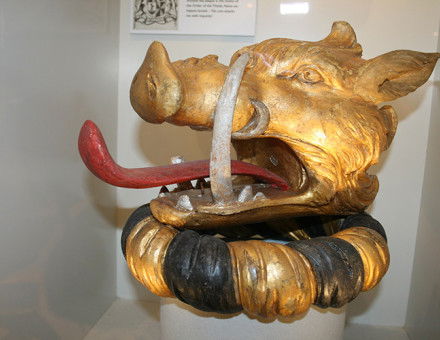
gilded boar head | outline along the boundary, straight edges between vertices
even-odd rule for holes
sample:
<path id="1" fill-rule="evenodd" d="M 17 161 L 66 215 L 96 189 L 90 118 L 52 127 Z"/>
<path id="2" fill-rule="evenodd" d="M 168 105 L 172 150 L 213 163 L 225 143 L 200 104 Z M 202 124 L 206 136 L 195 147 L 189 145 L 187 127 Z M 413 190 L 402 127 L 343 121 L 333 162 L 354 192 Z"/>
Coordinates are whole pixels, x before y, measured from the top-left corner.
<path id="1" fill-rule="evenodd" d="M 378 188 L 378 178 L 367 173 L 369 167 L 378 162 L 380 154 L 389 147 L 396 130 L 397 118 L 392 106 L 377 106 L 382 102 L 390 101 L 410 93 L 427 81 L 440 54 L 400 50 L 390 52 L 369 60 L 361 59 L 362 49 L 351 26 L 345 22 L 335 22 L 329 35 L 321 41 L 313 42 L 284 39 L 271 39 L 238 50 L 231 58 L 231 66 L 243 53 L 249 56 L 240 85 L 232 125 L 232 141 L 240 161 L 253 164 L 283 178 L 288 184 L 288 190 L 282 190 L 249 177 L 238 176 L 233 181 L 235 199 L 219 204 L 213 202 L 210 190 L 197 188 L 163 194 L 151 202 L 152 212 L 159 221 L 176 226 L 201 227 L 247 223 L 290 216 L 350 214 L 364 210 L 375 198 Z M 144 61 L 133 80 L 130 95 L 133 108 L 146 122 L 159 123 L 166 122 L 198 129 L 212 129 L 216 105 L 229 68 L 219 63 L 215 55 L 171 62 L 162 43 L 154 42 L 149 48 Z"/>

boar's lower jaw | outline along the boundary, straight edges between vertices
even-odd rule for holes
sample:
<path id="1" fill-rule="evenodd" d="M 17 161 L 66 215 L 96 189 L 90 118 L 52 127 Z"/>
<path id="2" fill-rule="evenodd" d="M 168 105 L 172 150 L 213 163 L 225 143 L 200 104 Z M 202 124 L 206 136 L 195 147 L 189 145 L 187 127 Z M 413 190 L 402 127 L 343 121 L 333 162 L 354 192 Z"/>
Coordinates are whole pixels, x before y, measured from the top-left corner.
<path id="1" fill-rule="evenodd" d="M 284 191 L 269 184 L 259 183 L 254 179 L 246 176 L 236 176 L 233 180 L 233 200 L 227 204 L 218 205 L 214 202 L 210 188 L 210 182 L 205 183 L 203 187 L 198 187 L 185 190 L 177 189 L 171 192 L 162 193 L 159 197 L 151 201 L 150 206 L 153 216 L 161 222 L 178 227 L 185 227 L 195 229 L 208 229 L 213 227 L 238 225 L 291 216 L 298 216 L 316 213 L 325 210 L 330 200 L 322 194 L 325 190 L 313 176 L 309 176 L 307 170 L 292 150 L 285 144 L 277 139 L 269 138 L 258 138 L 254 139 L 234 141 L 234 145 L 241 160 L 261 167 L 287 180 L 290 190 Z"/>

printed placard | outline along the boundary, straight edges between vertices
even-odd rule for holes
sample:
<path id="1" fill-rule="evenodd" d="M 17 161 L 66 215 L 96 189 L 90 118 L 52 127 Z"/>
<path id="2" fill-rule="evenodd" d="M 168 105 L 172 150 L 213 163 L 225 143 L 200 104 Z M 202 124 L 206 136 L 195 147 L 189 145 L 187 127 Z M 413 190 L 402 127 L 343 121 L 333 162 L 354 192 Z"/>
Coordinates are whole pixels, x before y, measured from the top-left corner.
<path id="1" fill-rule="evenodd" d="M 256 10 L 257 0 L 131 0 L 130 23 L 131 26 L 130 33 L 153 34 L 183 34 L 206 35 L 224 35 L 253 36 L 255 32 Z"/>

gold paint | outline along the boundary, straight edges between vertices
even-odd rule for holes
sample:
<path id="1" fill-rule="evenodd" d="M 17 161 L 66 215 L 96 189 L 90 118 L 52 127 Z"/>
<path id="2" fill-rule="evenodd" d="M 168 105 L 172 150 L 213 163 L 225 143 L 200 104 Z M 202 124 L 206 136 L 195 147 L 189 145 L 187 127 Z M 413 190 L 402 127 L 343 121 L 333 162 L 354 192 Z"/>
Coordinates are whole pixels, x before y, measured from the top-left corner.
<path id="1" fill-rule="evenodd" d="M 300 229 L 301 230 L 297 230 L 291 231 L 288 233 L 291 238 L 295 240 L 302 240 L 311 239 L 311 238 L 304 230 Z"/>
<path id="2" fill-rule="evenodd" d="M 266 106 L 270 114 L 270 121 L 265 131 L 255 138 L 233 142 L 238 158 L 269 169 L 287 179 L 292 189 L 286 193 L 265 190 L 266 199 L 240 203 L 236 202 L 223 207 L 213 206 L 211 197 L 192 202 L 194 209 L 189 215 L 175 206 L 178 197 L 168 196 L 154 200 L 167 211 L 160 212 L 153 208 L 153 214 L 162 221 L 177 226 L 216 225 L 219 220 L 226 220 L 227 225 L 233 224 L 237 215 L 241 214 L 241 223 L 251 222 L 257 216 L 262 219 L 317 214 L 349 214 L 362 211 L 374 200 L 378 189 L 377 177 L 367 173 L 370 166 L 377 163 L 380 155 L 391 144 L 397 125 L 397 116 L 391 106 L 377 107 L 379 103 L 395 99 L 413 91 L 428 79 L 440 54 L 409 51 L 393 51 L 369 60 L 361 58 L 362 49 L 351 26 L 345 22 L 335 22 L 329 35 L 322 40 L 313 42 L 284 39 L 270 39 L 238 50 L 231 58 L 231 64 L 243 53 L 248 53 L 251 58 L 244 74 L 234 115 L 233 131 L 239 130 L 249 122 L 255 111 L 250 100 L 257 100 Z M 155 42 L 149 48 L 147 55 L 132 84 L 131 99 L 134 108 L 143 119 L 155 123 L 167 122 L 178 125 L 186 125 L 198 129 L 212 129 L 214 109 L 228 68 L 218 62 L 217 57 L 212 55 L 200 59 L 193 58 L 171 62 L 162 44 Z M 218 218 L 219 214 L 231 218 Z"/>
<path id="3" fill-rule="evenodd" d="M 301 225 L 299 224 L 295 218 L 287 218 L 285 219 L 280 219 L 272 221 L 267 221 L 266 223 L 268 227 L 282 237 L 286 239 L 297 240 L 303 240 L 312 238 L 307 234 L 307 232 L 303 230 Z"/>
<path id="4" fill-rule="evenodd" d="M 387 271 L 389 266 L 390 256 L 386 241 L 380 234 L 370 228 L 362 227 L 353 227 L 334 234 L 332 237 L 342 239 L 353 245 L 360 255 L 363 263 L 364 271 L 364 284 L 362 288 L 362 291 L 370 290 L 378 284 Z"/>
<path id="5" fill-rule="evenodd" d="M 244 310 L 252 315 L 270 318 L 278 316 L 291 316 L 305 313 L 316 298 L 316 281 L 310 265 L 306 258 L 298 252 L 284 245 L 259 241 L 238 241 L 228 243 L 231 254 L 236 296 L 237 302 L 241 304 Z"/>
<path id="6" fill-rule="evenodd" d="M 309 207 L 285 205 L 276 207 L 268 206 L 257 209 L 244 211 L 232 215 L 212 214 L 194 211 L 180 209 L 176 209 L 176 200 L 170 200 L 171 199 L 155 199 L 150 202 L 150 208 L 152 213 L 156 219 L 165 224 L 171 225 L 178 228 L 183 227 L 196 230 L 202 230 L 211 229 L 215 227 L 241 225 L 256 222 L 267 221 L 273 219 L 292 217 L 292 211 L 295 214 L 301 211 L 309 213 L 313 211 L 318 214 L 322 211 L 321 207 Z M 195 203 L 192 199 L 193 195 L 198 195 L 199 191 L 194 190 L 182 192 L 189 195 L 192 203 Z M 172 198 L 179 197 L 177 195 Z"/>
<path id="7" fill-rule="evenodd" d="M 328 218 L 325 216 L 321 216 L 321 219 L 323 223 L 323 227 L 325 235 L 330 236 L 336 233 L 340 228 L 340 220 L 332 218 L 333 217 Z"/>
<path id="8" fill-rule="evenodd" d="M 173 115 L 180 107 L 182 100 L 182 83 L 179 79 L 174 69 L 170 66 L 170 62 L 168 54 L 163 45 L 158 42 L 153 42 L 147 52 L 144 62 L 133 79 L 130 91 L 130 100 L 133 107 L 140 116 L 147 121 L 153 123 L 162 123 L 168 117 Z"/>
<path id="9" fill-rule="evenodd" d="M 173 228 L 160 223 L 152 217 L 148 217 L 137 224 L 127 239 L 126 248 L 126 258 L 128 266 L 133 276 L 145 286 L 153 293 L 162 297 L 175 297 L 169 289 L 165 281 L 163 271 L 164 260 L 168 246 L 178 231 Z"/>
<path id="10" fill-rule="evenodd" d="M 370 166 L 378 163 L 380 154 L 390 146 L 399 120 L 391 106 L 377 107 L 379 103 L 396 99 L 414 91 L 428 79 L 440 54 L 409 51 L 393 51 L 369 60 L 361 58 L 362 49 L 351 26 L 345 22 L 335 22 L 328 37 L 316 42 L 299 41 L 290 39 L 271 39 L 240 49 L 231 57 L 231 64 L 244 52 L 251 57 L 244 74 L 234 115 L 233 128 L 235 132 L 248 124 L 255 124 L 252 100 L 257 100 L 267 107 L 271 119 L 261 136 L 233 142 L 239 159 L 264 167 L 285 178 L 291 184 L 288 192 L 253 185 L 253 189 L 261 190 L 267 198 L 215 207 L 208 189 L 204 195 L 197 189 L 167 194 L 152 201 L 150 206 L 153 214 L 160 222 L 178 227 L 205 229 L 222 226 L 230 226 L 297 216 L 318 215 L 344 215 L 362 211 L 372 203 L 378 190 L 378 178 L 367 173 Z M 166 122 L 201 129 L 212 129 L 213 114 L 228 68 L 218 62 L 216 55 L 171 62 L 162 44 L 154 41 L 133 81 L 130 93 L 132 106 L 144 120 L 154 123 Z M 229 242 L 237 299 L 248 313 L 265 317 L 288 316 L 305 312 L 316 298 L 316 280 L 309 263 L 303 255 L 287 246 L 259 241 Z M 173 296 L 163 278 L 163 263 L 168 245 L 178 231 L 162 225 L 153 218 L 148 218 L 135 227 L 127 241 L 127 262 L 134 276 L 158 296 Z M 378 233 L 367 228 L 355 227 L 337 233 L 332 236 L 349 241 L 362 257 L 365 275 L 363 290 L 371 289 L 381 280 L 389 265 L 389 252 L 385 241 Z M 193 207 L 191 212 L 175 205 L 181 193 L 189 196 Z M 290 230 L 290 237 L 302 239 L 308 236 L 301 231 Z M 329 234 L 338 225 L 334 224 L 325 229 Z"/>

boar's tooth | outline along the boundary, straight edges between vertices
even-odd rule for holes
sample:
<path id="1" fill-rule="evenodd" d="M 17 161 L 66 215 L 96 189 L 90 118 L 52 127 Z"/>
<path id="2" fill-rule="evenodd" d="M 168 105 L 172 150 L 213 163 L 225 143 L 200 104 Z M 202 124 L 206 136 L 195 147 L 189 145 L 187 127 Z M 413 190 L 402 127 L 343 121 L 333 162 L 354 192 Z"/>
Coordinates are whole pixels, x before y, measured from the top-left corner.
<path id="1" fill-rule="evenodd" d="M 249 60 L 249 54 L 245 53 L 238 58 L 230 68 L 227 75 L 217 103 L 214 115 L 213 135 L 210 162 L 210 175 L 212 195 L 216 204 L 220 205 L 224 205 L 233 201 L 235 197 L 233 192 L 231 174 L 231 165 L 230 144 L 232 129 L 232 124 L 236 102 L 237 101 L 238 91 L 245 67 Z"/>
<path id="2" fill-rule="evenodd" d="M 166 186 L 162 186 L 159 192 L 159 193 L 158 197 L 165 197 L 165 194 L 169 192 L 169 190 Z"/>
<path id="3" fill-rule="evenodd" d="M 185 162 L 184 158 L 182 156 L 179 155 L 171 157 L 171 163 L 174 164 L 179 164 Z"/>
<path id="4" fill-rule="evenodd" d="M 203 188 L 207 187 L 207 184 L 204 178 L 199 178 L 201 179 L 198 179 L 196 183 L 195 188 L 199 189 L 203 189 Z"/>
<path id="5" fill-rule="evenodd" d="M 207 187 L 207 183 L 206 183 L 205 179 L 202 178 L 197 180 L 195 188 L 201 190 L 201 194 L 203 195 L 205 191 L 205 187 Z"/>
<path id="6" fill-rule="evenodd" d="M 193 207 L 191 203 L 190 199 L 188 195 L 183 195 L 179 197 L 177 202 L 176 205 L 177 208 L 182 208 L 191 211 L 193 210 Z"/>
<path id="7" fill-rule="evenodd" d="M 177 186 L 175 190 L 173 191 L 181 191 L 193 189 L 193 185 L 192 185 L 191 181 L 184 181 L 186 182 L 177 183 Z M 171 163 L 175 165 L 178 164 L 184 163 L 185 161 L 185 160 L 182 156 L 178 155 L 176 156 L 171 157 Z"/>
<path id="8" fill-rule="evenodd" d="M 253 200 L 266 199 L 267 197 L 263 194 L 265 193 L 259 192 L 257 192 L 253 198 Z"/>
<path id="9" fill-rule="evenodd" d="M 191 182 L 192 181 L 184 181 L 186 182 L 177 183 L 177 187 L 175 191 L 179 191 L 190 190 L 194 188 Z"/>
<path id="10" fill-rule="evenodd" d="M 264 103 L 256 100 L 251 99 L 251 104 L 255 107 L 255 112 L 253 116 L 247 124 L 243 128 L 236 132 L 231 134 L 233 139 L 248 139 L 256 137 L 263 134 L 266 130 L 269 123 L 270 117 L 269 109 L 267 107 Z"/>
<path id="11" fill-rule="evenodd" d="M 160 193 L 168 193 L 169 191 L 169 190 L 166 186 L 162 186 L 160 190 Z"/>
<path id="12" fill-rule="evenodd" d="M 252 196 L 252 186 L 250 185 L 246 185 L 241 191 L 239 195 L 238 196 L 238 202 L 240 202 L 242 203 L 250 200 Z"/>

